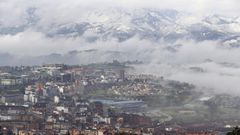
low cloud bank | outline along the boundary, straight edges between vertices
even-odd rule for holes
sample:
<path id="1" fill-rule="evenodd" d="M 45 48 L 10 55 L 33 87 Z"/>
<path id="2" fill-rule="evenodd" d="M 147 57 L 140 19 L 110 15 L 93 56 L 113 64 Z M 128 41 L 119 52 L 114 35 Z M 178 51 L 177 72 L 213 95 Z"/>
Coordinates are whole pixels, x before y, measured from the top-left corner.
<path id="1" fill-rule="evenodd" d="M 225 92 L 229 93 L 240 94 L 240 60 L 239 62 L 240 54 L 240 48 L 227 48 L 223 46 L 217 41 L 206 41 L 202 42 L 188 41 L 178 41 L 172 45 L 161 41 L 157 43 L 144 40 L 140 40 L 137 38 L 133 38 L 127 41 L 120 43 L 116 41 L 99 41 L 95 43 L 89 43 L 84 41 L 80 38 L 49 38 L 40 33 L 26 31 L 26 32 L 11 36 L 8 35 L 0 37 L 0 44 L 4 44 L 4 47 L 1 47 L 1 65 L 33 65 L 47 63 L 85 64 L 91 63 L 111 61 L 113 60 L 126 61 L 143 61 L 144 65 L 135 65 L 136 71 L 140 73 L 147 73 L 167 77 L 165 78 L 181 81 L 192 83 L 201 87 L 211 88 L 218 92 Z M 31 35 L 31 39 L 27 38 Z"/>

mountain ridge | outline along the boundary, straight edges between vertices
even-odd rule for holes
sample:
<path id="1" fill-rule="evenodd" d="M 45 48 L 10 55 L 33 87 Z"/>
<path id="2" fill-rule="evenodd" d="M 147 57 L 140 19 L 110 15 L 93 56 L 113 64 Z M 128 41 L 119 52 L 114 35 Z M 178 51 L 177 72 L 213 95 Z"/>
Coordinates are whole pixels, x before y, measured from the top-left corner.
<path id="1" fill-rule="evenodd" d="M 119 42 L 123 42 L 135 37 L 141 40 L 143 39 L 158 42 L 159 40 L 163 40 L 167 42 L 174 42 L 180 39 L 188 39 L 197 41 L 214 40 L 220 40 L 224 41 L 232 37 L 239 36 L 240 34 L 240 19 L 235 17 L 227 17 L 216 15 L 207 16 L 197 21 L 193 21 L 196 16 L 186 13 L 168 9 L 163 10 L 146 8 L 142 9 L 127 10 L 120 8 L 114 8 L 98 10 L 98 9 L 87 11 L 77 21 L 69 23 L 53 22 L 46 25 L 41 23 L 44 18 L 38 15 L 38 9 L 34 8 L 31 8 L 26 11 L 26 23 L 19 26 L 11 26 L 7 27 L 0 24 L 0 35 L 15 35 L 30 29 L 42 33 L 50 38 L 56 38 L 60 37 L 65 38 L 83 38 L 86 42 L 105 41 L 113 39 L 117 40 Z"/>

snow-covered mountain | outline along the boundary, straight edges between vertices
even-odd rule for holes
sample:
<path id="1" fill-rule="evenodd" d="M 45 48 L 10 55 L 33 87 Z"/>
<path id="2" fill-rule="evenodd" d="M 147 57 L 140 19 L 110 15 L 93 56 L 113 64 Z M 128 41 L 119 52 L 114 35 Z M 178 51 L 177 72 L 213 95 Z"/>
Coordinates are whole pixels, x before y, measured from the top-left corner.
<path id="1" fill-rule="evenodd" d="M 7 34 L 14 35 L 29 29 L 42 33 L 51 38 L 55 37 L 72 38 L 80 37 L 89 42 L 94 42 L 98 40 L 106 41 L 109 40 L 115 40 L 122 42 L 135 37 L 152 41 L 165 40 L 163 41 L 173 42 L 179 39 L 189 39 L 198 41 L 211 40 L 220 40 L 228 44 L 227 40 L 240 35 L 240 18 L 235 18 L 225 17 L 217 15 L 213 15 L 200 18 L 188 13 L 171 10 L 145 9 L 125 9 L 121 8 L 99 9 L 93 9 L 85 11 L 73 21 L 66 21 L 61 22 L 52 20 L 47 23 L 42 23 L 45 18 L 38 14 L 38 9 L 31 8 L 26 11 L 25 21 L 21 25 L 13 26 L 0 25 L 0 34 L 5 35 Z"/>

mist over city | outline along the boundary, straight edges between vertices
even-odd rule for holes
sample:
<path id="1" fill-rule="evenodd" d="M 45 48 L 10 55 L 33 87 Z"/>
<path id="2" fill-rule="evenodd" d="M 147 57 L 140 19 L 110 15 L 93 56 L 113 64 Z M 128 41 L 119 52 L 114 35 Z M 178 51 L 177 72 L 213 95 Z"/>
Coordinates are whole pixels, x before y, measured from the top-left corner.
<path id="1" fill-rule="evenodd" d="M 34 134 L 45 135 L 58 134 L 63 135 L 68 134 L 73 135 L 84 134 L 88 135 L 101 134 L 105 135 L 132 134 L 142 135 L 181 134 L 187 135 L 196 134 L 229 134 L 240 131 L 237 127 L 240 123 L 240 82 L 240 1 L 236 0 L 139 0 L 90 0 L 86 1 L 80 0 L 0 0 L 0 119 L 0 135 L 17 134 L 21 135 Z"/>

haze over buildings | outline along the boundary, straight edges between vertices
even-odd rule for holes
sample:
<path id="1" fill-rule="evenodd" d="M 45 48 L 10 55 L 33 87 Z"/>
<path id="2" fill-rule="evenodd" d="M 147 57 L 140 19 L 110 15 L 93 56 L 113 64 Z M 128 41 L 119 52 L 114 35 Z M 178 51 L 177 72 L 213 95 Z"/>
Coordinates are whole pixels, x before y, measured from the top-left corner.
<path id="1" fill-rule="evenodd" d="M 231 123 L 231 119 L 238 116 L 240 85 L 240 0 L 234 0 L 113 0 L 90 0 L 86 1 L 80 0 L 0 0 L 0 9 L 0 108 L 4 108 L 0 113 L 0 125 L 4 122 L 4 132 L 9 128 L 17 132 L 25 128 L 45 133 L 73 131 L 85 132 L 89 127 L 94 133 L 106 128 L 112 132 L 119 132 L 127 128 L 135 128 L 140 129 L 144 127 L 144 132 L 151 134 L 153 129 L 158 132 L 179 131 L 184 134 L 188 133 L 192 127 L 187 124 L 197 124 L 196 128 L 204 129 L 208 125 L 207 131 L 218 131 L 229 130 L 229 127 L 239 124 L 238 119 Z M 30 121 L 36 125 L 26 127 L 8 127 L 9 120 L 16 122 L 20 121 L 26 124 Z M 17 112 L 12 117 L 8 110 L 13 108 L 25 115 L 19 117 Z M 174 128 L 173 123 L 180 124 Z M 41 119 L 41 124 L 35 122 Z M 137 125 L 143 121 L 143 125 Z"/>

